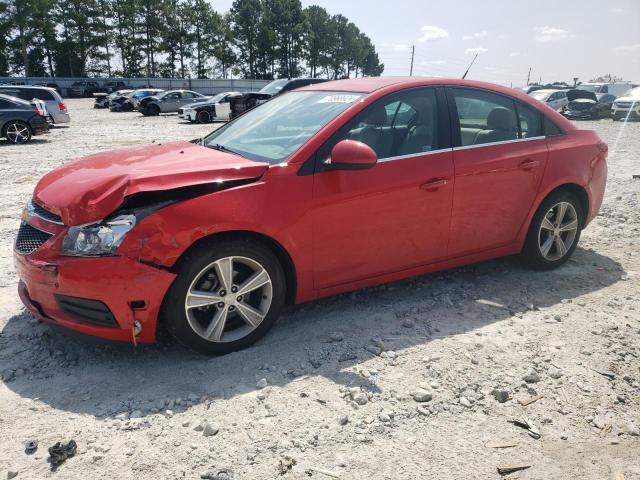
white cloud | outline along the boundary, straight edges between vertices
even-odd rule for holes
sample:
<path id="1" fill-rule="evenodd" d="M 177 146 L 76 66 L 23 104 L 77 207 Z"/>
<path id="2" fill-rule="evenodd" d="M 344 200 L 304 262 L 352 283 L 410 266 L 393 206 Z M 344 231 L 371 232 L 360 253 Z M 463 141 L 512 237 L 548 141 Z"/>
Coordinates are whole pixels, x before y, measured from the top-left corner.
<path id="1" fill-rule="evenodd" d="M 623 54 L 627 53 L 640 52 L 640 43 L 636 44 L 626 45 L 623 45 L 617 46 L 612 49 L 615 53 L 619 53 Z"/>
<path id="2" fill-rule="evenodd" d="M 471 34 L 468 34 L 463 36 L 463 40 L 471 40 L 475 39 L 484 38 L 488 36 L 488 32 L 486 31 L 482 31 Z"/>
<path id="3" fill-rule="evenodd" d="M 515 57 L 523 55 L 519 52 L 512 52 L 508 55 L 511 57 Z"/>
<path id="4" fill-rule="evenodd" d="M 406 52 L 411 50 L 411 46 L 404 44 L 397 44 L 393 46 L 393 50 L 396 51 L 402 52 Z"/>
<path id="5" fill-rule="evenodd" d="M 535 27 L 534 30 L 537 34 L 535 40 L 540 43 L 544 43 L 563 40 L 575 37 L 575 35 L 567 31 L 567 30 L 551 26 Z"/>
<path id="6" fill-rule="evenodd" d="M 417 39 L 417 42 L 422 43 L 436 41 L 448 38 L 449 36 L 449 32 L 442 28 L 435 26 L 426 25 L 421 28 L 422 36 Z"/>
<path id="7" fill-rule="evenodd" d="M 487 48 L 481 47 L 474 47 L 472 48 L 467 48 L 465 51 L 465 55 L 473 55 L 487 52 L 488 50 Z"/>

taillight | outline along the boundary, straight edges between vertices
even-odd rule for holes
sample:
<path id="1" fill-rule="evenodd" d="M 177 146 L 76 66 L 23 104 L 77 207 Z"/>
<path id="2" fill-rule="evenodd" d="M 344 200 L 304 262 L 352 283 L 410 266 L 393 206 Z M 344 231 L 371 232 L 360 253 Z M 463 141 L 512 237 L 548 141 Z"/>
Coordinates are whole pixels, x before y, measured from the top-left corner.
<path id="1" fill-rule="evenodd" d="M 42 110 L 35 108 L 37 109 L 33 109 L 32 112 L 37 115 L 44 116 L 44 112 Z"/>
<path id="2" fill-rule="evenodd" d="M 60 101 L 59 103 L 58 101 L 58 107 L 60 111 L 66 113 L 66 107 L 64 103 L 65 102 Z"/>

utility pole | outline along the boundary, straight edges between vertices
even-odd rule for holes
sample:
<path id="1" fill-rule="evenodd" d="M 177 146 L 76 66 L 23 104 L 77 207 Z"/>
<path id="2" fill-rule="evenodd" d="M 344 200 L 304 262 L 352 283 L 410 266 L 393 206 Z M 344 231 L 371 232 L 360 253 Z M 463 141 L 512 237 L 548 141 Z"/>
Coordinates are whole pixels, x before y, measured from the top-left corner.
<path id="1" fill-rule="evenodd" d="M 528 86 L 530 84 L 530 80 L 531 72 L 532 68 L 530 66 L 528 74 L 527 81 L 526 85 Z"/>
<path id="2" fill-rule="evenodd" d="M 410 72 L 410 76 L 414 75 L 413 74 L 414 59 L 415 53 L 415 45 L 413 45 L 412 48 L 411 61 Z"/>

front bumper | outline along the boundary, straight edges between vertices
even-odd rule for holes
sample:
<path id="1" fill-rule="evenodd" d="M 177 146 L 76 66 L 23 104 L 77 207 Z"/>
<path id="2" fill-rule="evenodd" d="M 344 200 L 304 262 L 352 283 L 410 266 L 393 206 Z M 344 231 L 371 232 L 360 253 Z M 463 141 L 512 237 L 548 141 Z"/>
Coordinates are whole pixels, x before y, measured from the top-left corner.
<path id="1" fill-rule="evenodd" d="M 60 232 L 31 254 L 22 255 L 14 251 L 14 263 L 20 280 L 18 289 L 22 302 L 35 315 L 45 321 L 85 334 L 109 340 L 133 342 L 133 322 L 138 321 L 142 328 L 135 341 L 145 343 L 155 342 L 157 318 L 163 298 L 176 275 L 165 270 L 144 264 L 130 258 L 121 256 L 81 258 L 56 255 L 63 236 Z M 115 319 L 115 325 L 106 325 L 94 322 L 84 316 L 71 313 L 60 299 L 65 297 L 100 302 L 105 305 Z"/>
<path id="2" fill-rule="evenodd" d="M 594 113 L 590 111 L 570 111 L 566 110 L 562 113 L 566 118 L 573 119 L 591 119 L 594 117 Z"/>
<path id="3" fill-rule="evenodd" d="M 613 117 L 618 119 L 623 118 L 640 118 L 640 110 L 630 109 L 619 109 L 613 108 L 611 113 Z"/>

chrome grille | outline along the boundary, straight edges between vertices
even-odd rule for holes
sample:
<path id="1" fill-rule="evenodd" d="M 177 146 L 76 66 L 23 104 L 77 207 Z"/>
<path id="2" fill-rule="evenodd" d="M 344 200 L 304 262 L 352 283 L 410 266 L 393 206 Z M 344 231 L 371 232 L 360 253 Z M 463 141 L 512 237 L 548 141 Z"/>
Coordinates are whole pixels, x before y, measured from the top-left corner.
<path id="1" fill-rule="evenodd" d="M 33 201 L 31 201 L 30 207 L 31 213 L 40 218 L 49 222 L 62 225 L 63 223 L 61 217 L 45 209 Z"/>
<path id="2" fill-rule="evenodd" d="M 17 234 L 15 244 L 15 249 L 19 254 L 28 255 L 36 250 L 49 239 L 54 235 L 37 229 L 26 223 L 22 223 Z"/>

